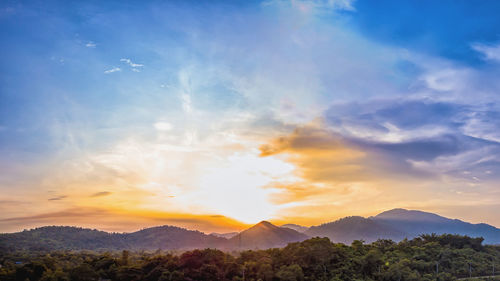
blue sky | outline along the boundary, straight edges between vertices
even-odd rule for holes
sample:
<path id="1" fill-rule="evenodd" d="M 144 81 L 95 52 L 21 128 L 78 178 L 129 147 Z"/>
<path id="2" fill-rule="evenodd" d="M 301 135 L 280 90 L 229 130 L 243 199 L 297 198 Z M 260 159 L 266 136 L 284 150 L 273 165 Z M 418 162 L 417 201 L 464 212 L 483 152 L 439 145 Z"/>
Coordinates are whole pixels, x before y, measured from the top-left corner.
<path id="1" fill-rule="evenodd" d="M 500 134 L 498 97 L 500 62 L 500 4 L 496 1 L 371 1 L 363 0 L 273 1 L 88 1 L 73 3 L 62 1 L 3 1 L 0 5 L 0 174 L 0 228 L 9 231 L 46 224 L 76 224 L 112 230 L 130 230 L 160 222 L 207 229 L 237 229 L 238 222 L 250 223 L 263 219 L 311 224 L 332 220 L 347 215 L 370 215 L 394 207 L 422 209 L 475 222 L 486 222 L 500 226 L 495 212 L 499 210 Z M 210 215 L 220 215 L 228 220 L 205 222 Z M 86 213 L 89 219 L 74 220 Z"/>

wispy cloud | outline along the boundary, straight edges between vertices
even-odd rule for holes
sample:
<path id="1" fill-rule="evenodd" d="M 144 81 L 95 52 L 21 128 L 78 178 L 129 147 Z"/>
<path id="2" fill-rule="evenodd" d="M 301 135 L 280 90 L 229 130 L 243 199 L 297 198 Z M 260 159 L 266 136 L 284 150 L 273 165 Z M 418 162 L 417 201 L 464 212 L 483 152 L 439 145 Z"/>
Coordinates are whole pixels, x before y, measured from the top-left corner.
<path id="1" fill-rule="evenodd" d="M 124 59 L 120 59 L 120 61 L 125 63 L 129 65 L 133 68 L 139 67 L 143 67 L 145 65 L 143 64 L 137 63 L 133 63 L 131 59 L 123 58 Z"/>
<path id="2" fill-rule="evenodd" d="M 68 197 L 64 195 L 63 196 L 59 196 L 47 199 L 49 200 L 47 201 L 57 201 L 62 200 Z"/>
<path id="3" fill-rule="evenodd" d="M 97 46 L 96 43 L 92 42 L 94 41 L 90 41 L 88 42 L 84 45 L 88 48 L 95 48 Z"/>
<path id="4" fill-rule="evenodd" d="M 112 192 L 104 191 L 100 192 L 93 193 L 92 195 L 89 196 L 92 197 L 100 197 L 107 196 L 112 194 Z"/>
<path id="5" fill-rule="evenodd" d="M 105 74 L 108 74 L 116 72 L 120 72 L 122 69 L 118 67 L 114 67 L 114 68 L 104 71 Z"/>
<path id="6" fill-rule="evenodd" d="M 500 62 L 500 44 L 495 45 L 491 45 L 478 43 L 475 43 L 471 45 L 472 48 L 478 52 L 482 53 L 484 55 L 484 59 L 489 60 Z"/>

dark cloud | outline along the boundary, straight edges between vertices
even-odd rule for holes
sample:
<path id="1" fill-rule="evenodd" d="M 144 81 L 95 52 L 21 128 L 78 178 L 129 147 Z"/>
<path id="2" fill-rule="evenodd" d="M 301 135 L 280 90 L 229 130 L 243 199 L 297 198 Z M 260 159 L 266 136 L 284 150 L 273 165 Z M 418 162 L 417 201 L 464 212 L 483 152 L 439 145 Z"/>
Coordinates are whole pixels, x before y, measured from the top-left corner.
<path id="1" fill-rule="evenodd" d="M 108 212 L 102 209 L 86 208 L 74 208 L 61 211 L 46 213 L 36 215 L 28 216 L 15 217 L 0 219 L 0 222 L 50 222 L 55 219 L 59 219 L 64 218 L 64 219 L 75 218 L 81 218 L 91 216 L 103 216 L 109 214 Z"/>
<path id="2" fill-rule="evenodd" d="M 333 126 L 354 126 L 367 128 L 384 133 L 388 133 L 387 123 L 394 125 L 401 129 L 405 129 L 410 130 L 425 126 L 445 126 L 451 128 L 456 129 L 464 125 L 468 117 L 474 112 L 471 106 L 467 106 L 459 104 L 442 102 L 435 102 L 428 100 L 392 100 L 386 101 L 372 102 L 365 104 L 336 105 L 326 111 L 325 116 L 327 123 Z"/>
<path id="3" fill-rule="evenodd" d="M 90 197 L 101 197 L 111 195 L 112 193 L 107 191 L 103 191 L 101 192 L 97 192 L 91 195 Z"/>
<path id="4" fill-rule="evenodd" d="M 418 179 L 432 179 L 444 174 L 463 179 L 493 179 L 500 169 L 500 143 L 495 140 L 495 131 L 500 132 L 500 123 L 495 122 L 500 115 L 494 104 L 472 106 L 449 102 L 438 102 L 427 99 L 423 100 L 407 100 L 379 101 L 334 106 L 325 113 L 325 122 L 322 127 L 299 127 L 290 135 L 277 138 L 271 142 L 261 146 L 261 157 L 281 153 L 288 153 L 296 156 L 291 159 L 300 169 L 300 175 L 314 182 L 339 182 L 360 181 L 382 177 L 393 178 L 404 178 L 409 176 Z M 427 163 L 424 165 L 415 165 L 415 163 Z"/>
<path id="5" fill-rule="evenodd" d="M 68 197 L 64 195 L 63 196 L 59 196 L 47 199 L 49 200 L 47 201 L 57 201 L 62 200 Z"/>

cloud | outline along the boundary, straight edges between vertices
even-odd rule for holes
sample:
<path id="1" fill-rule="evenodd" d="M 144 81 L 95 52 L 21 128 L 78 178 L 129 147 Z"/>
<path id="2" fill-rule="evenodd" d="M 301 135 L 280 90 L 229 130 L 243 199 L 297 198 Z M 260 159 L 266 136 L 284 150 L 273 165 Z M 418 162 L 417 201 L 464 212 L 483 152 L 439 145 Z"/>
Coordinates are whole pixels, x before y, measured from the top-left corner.
<path id="1" fill-rule="evenodd" d="M 167 122 L 160 121 L 153 124 L 154 128 L 159 131 L 169 131 L 173 128 L 172 124 L 171 124 Z"/>
<path id="2" fill-rule="evenodd" d="M 104 71 L 105 75 L 106 74 L 117 72 L 123 71 L 122 70 L 122 69 L 118 67 L 114 67 L 114 68 Z"/>
<path id="3" fill-rule="evenodd" d="M 273 5 L 286 4 L 290 3 L 292 7 L 303 13 L 312 12 L 310 11 L 320 12 L 323 10 L 338 10 L 355 11 L 354 5 L 355 0 L 272 0 L 268 1 L 264 1 L 262 5 Z"/>
<path id="4" fill-rule="evenodd" d="M 90 41 L 88 42 L 84 45 L 88 48 L 95 48 L 96 46 L 96 44 L 94 42 Z"/>
<path id="5" fill-rule="evenodd" d="M 489 60 L 493 61 L 500 62 L 500 44 L 496 45 L 490 45 L 478 43 L 475 43 L 470 46 L 475 50 L 475 51 L 480 52 L 485 60 Z"/>
<path id="6" fill-rule="evenodd" d="M 120 61 L 125 63 L 132 67 L 132 70 L 137 70 L 136 68 L 142 67 L 145 65 L 141 64 L 134 63 L 130 60 L 132 59 L 125 58 L 121 58 L 123 59 L 120 59 Z"/>
<path id="7" fill-rule="evenodd" d="M 112 194 L 112 192 L 104 191 L 100 192 L 93 193 L 92 195 L 89 196 L 92 197 L 100 197 L 107 196 Z"/>
<path id="8" fill-rule="evenodd" d="M 298 179 L 293 181 L 276 181 L 268 186 L 275 191 L 271 199 L 273 203 L 290 207 L 284 208 L 283 215 L 299 215 L 304 212 L 314 213 L 318 206 L 336 205 L 345 210 L 355 204 L 372 201 L 386 208 L 415 204 L 430 194 L 445 196 L 448 203 L 453 204 L 465 199 L 478 201 L 485 194 L 490 194 L 491 198 L 498 198 L 495 188 L 500 170 L 500 143 L 494 140 L 493 131 L 500 131 L 500 125 L 494 121 L 500 112 L 495 104 L 466 105 L 449 101 L 439 101 L 427 99 L 395 99 L 336 105 L 326 111 L 322 120 L 308 125 L 298 127 L 290 134 L 275 138 L 260 146 L 261 157 L 280 157 L 296 167 L 295 174 Z"/>
<path id="9" fill-rule="evenodd" d="M 111 211 L 104 208 L 86 207 L 80 207 L 76 208 L 69 208 L 57 211 L 23 216 L 0 218 L 0 228 L 5 231 L 19 231 L 26 227 L 30 228 L 39 226 L 52 225 L 66 225 L 82 227 L 96 228 L 107 231 L 136 231 L 145 227 L 157 226 L 166 224 L 196 230 L 205 231 L 208 233 L 216 231 L 231 231 L 244 229 L 249 226 L 227 217 L 218 215 L 197 215 L 181 213 L 172 213 L 156 211 L 130 210 L 124 209 Z M 132 216 L 135 220 L 130 220 Z"/>
<path id="10" fill-rule="evenodd" d="M 62 200 L 68 197 L 66 196 L 56 196 L 58 197 L 49 198 L 48 201 L 57 201 Z"/>
<path id="11" fill-rule="evenodd" d="M 398 167 L 408 167 L 410 171 L 421 170 L 424 165 L 415 166 L 415 162 L 424 163 L 442 163 L 447 159 L 457 159 L 465 155 L 475 155 L 475 161 L 468 160 L 458 164 L 465 170 L 470 168 L 475 162 L 491 153 L 499 148 L 500 133 L 493 133 L 500 131 L 500 125 L 494 122 L 500 113 L 497 105 L 493 103 L 473 105 L 469 105 L 448 101 L 425 100 L 390 100 L 382 102 L 368 102 L 364 104 L 357 104 L 331 107 L 325 114 L 326 126 L 334 132 L 341 135 L 361 150 L 376 154 L 394 164 L 394 171 L 401 171 Z M 445 165 L 440 169 L 425 169 L 427 173 L 435 174 L 451 172 L 446 170 Z"/>

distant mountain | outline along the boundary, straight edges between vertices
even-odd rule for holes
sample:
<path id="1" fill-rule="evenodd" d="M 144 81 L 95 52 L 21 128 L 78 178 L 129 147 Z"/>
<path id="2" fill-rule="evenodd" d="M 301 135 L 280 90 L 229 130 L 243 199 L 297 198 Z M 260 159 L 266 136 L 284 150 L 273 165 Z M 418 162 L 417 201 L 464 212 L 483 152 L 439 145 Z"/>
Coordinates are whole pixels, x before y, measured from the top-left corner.
<path id="1" fill-rule="evenodd" d="M 307 227 L 295 224 L 285 224 L 280 227 L 284 227 L 289 228 L 301 233 L 305 233 L 309 228 L 310 227 Z"/>
<path id="2" fill-rule="evenodd" d="M 454 219 L 447 218 L 431 213 L 413 210 L 397 209 L 393 209 L 368 218 L 358 217 L 347 217 L 333 222 L 311 227 L 304 233 L 310 236 L 328 237 L 331 241 L 349 244 L 354 240 L 363 240 L 369 243 L 381 239 L 390 239 L 395 241 L 399 241 L 405 238 L 411 239 L 422 234 L 455 234 L 466 235 L 472 237 L 483 237 L 486 244 L 500 244 L 500 229 L 494 227 L 486 224 L 473 224 Z"/>
<path id="3" fill-rule="evenodd" d="M 237 235 L 239 233 L 237 232 L 222 233 L 218 233 L 212 232 L 214 233 L 210 233 L 210 235 L 227 239 L 229 239 Z"/>
<path id="4" fill-rule="evenodd" d="M 182 228 L 171 226 L 162 226 L 144 229 L 136 232 L 128 233 L 109 233 L 102 231 L 74 227 L 60 226 L 49 226 L 16 233 L 0 234 L 0 251 L 29 250 L 118 250 L 126 249 L 139 250 L 176 249 L 215 248 L 221 248 L 227 243 L 227 239 L 205 234 L 201 232 L 188 230 Z"/>
<path id="5" fill-rule="evenodd" d="M 91 250 L 104 249 L 122 249 L 128 247 L 121 234 L 113 234 L 102 231 L 75 227 L 61 226 L 49 226 L 16 233 L 0 234 L 0 251 L 29 250 L 29 251 L 44 250 L 78 250 L 87 249 Z"/>
<path id="6" fill-rule="evenodd" d="M 390 227 L 396 228 L 406 233 L 408 238 L 412 238 L 424 234 L 436 233 L 437 234 L 445 234 L 443 233 L 465 235 L 473 237 L 483 237 L 486 244 L 500 244 L 500 229 L 494 227 L 490 225 L 482 223 L 478 224 L 473 224 L 456 219 L 450 219 L 431 213 L 413 210 L 397 209 L 393 209 L 369 218 L 372 220 L 380 224 Z"/>
<path id="7" fill-rule="evenodd" d="M 311 227 L 304 233 L 310 236 L 328 237 L 332 241 L 342 243 L 349 244 L 354 240 L 363 240 L 369 243 L 377 240 L 380 238 L 392 239 L 397 241 L 406 237 L 406 233 L 389 225 L 380 224 L 376 221 L 358 216 L 351 216 L 333 222 Z"/>
<path id="8" fill-rule="evenodd" d="M 169 249 L 192 249 L 215 248 L 221 248 L 227 241 L 227 239 L 211 235 L 207 235 L 201 232 L 189 230 L 173 226 L 161 226 L 157 227 L 147 228 L 136 232 L 125 234 L 123 236 L 126 243 L 128 245 L 135 249 L 153 250 L 162 249 L 164 250 Z"/>
<path id="9" fill-rule="evenodd" d="M 229 239 L 228 247 L 232 249 L 263 249 L 286 246 L 289 243 L 302 241 L 310 238 L 306 235 L 289 228 L 276 226 L 266 221 L 263 221 Z"/>

